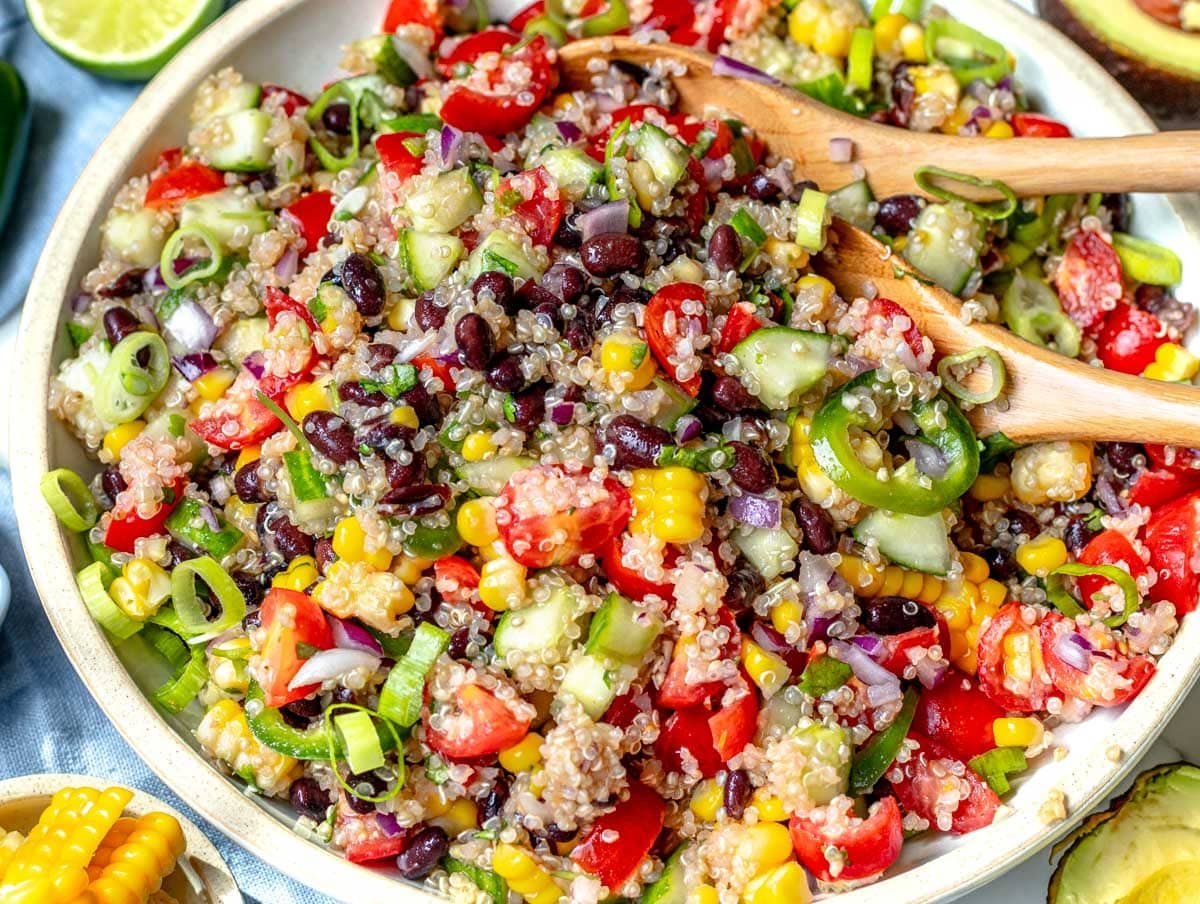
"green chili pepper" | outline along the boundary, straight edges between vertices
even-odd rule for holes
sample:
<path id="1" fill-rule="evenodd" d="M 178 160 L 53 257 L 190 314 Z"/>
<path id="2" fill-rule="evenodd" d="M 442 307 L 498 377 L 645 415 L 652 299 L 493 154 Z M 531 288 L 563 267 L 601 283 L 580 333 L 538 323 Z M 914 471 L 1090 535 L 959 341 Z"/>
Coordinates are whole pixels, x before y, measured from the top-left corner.
<path id="1" fill-rule="evenodd" d="M 0 59 L 0 228 L 2 228 L 15 198 L 16 188 L 26 153 L 32 117 L 28 94 L 22 79 L 13 66 Z"/>
<path id="2" fill-rule="evenodd" d="M 893 387 L 879 379 L 875 371 L 869 371 L 847 384 L 829 398 L 813 418 L 810 435 L 813 450 L 819 466 L 841 489 L 860 502 L 876 507 L 912 515 L 930 515 L 939 512 L 969 489 L 979 472 L 979 444 L 973 430 L 953 401 L 943 395 L 929 401 L 916 400 L 910 413 L 925 441 L 938 448 L 946 463 L 945 473 L 938 478 L 922 474 L 911 459 L 882 480 L 877 470 L 862 463 L 852 442 L 851 431 L 855 429 L 875 431 L 883 426 L 883 418 L 866 414 L 859 403 L 865 395 L 885 402 L 894 391 Z"/>
<path id="3" fill-rule="evenodd" d="M 1013 441 L 1002 432 L 997 432 L 981 439 L 983 448 L 981 453 L 980 470 L 984 473 L 992 473 L 1000 462 L 1019 449 L 1023 448 L 1023 444 Z"/>
<path id="4" fill-rule="evenodd" d="M 1028 770 L 1028 763 L 1023 749 L 1018 747 L 997 747 L 971 759 L 968 764 L 970 768 L 984 779 L 995 793 L 999 795 L 1005 794 L 1012 789 L 1007 776 Z"/>
<path id="5" fill-rule="evenodd" d="M 994 350 L 983 347 L 978 347 L 965 352 L 943 358 L 938 364 L 937 371 L 946 391 L 959 400 L 971 404 L 979 405 L 991 402 L 998 398 L 1003 390 L 1007 379 L 1006 368 L 1001 358 Z M 955 374 L 955 369 L 971 365 L 965 374 L 969 376 L 977 370 L 979 364 L 984 364 L 992 376 L 988 387 L 983 390 L 973 390 L 966 386 Z"/>
<path id="6" fill-rule="evenodd" d="M 442 857 L 440 865 L 450 874 L 461 873 L 465 875 L 483 892 L 487 895 L 493 904 L 505 904 L 508 900 L 508 887 L 506 881 L 494 872 L 450 856 Z"/>
<path id="7" fill-rule="evenodd" d="M 405 541 L 404 547 L 407 554 L 419 558 L 436 559 L 452 555 L 464 544 L 455 527 L 455 514 L 451 511 L 448 525 L 441 527 L 431 527 L 418 523 L 416 530 Z"/>
<path id="8" fill-rule="evenodd" d="M 195 552 L 206 553 L 219 561 L 240 545 L 246 537 L 237 527 L 227 523 L 220 515 L 213 511 L 217 526 L 216 530 L 210 526 L 203 513 L 205 503 L 186 496 L 167 519 L 165 525 L 168 531 L 175 539 Z"/>
<path id="9" fill-rule="evenodd" d="M 1050 573 L 1045 581 L 1047 597 L 1064 615 L 1072 618 L 1085 613 L 1085 609 L 1061 585 L 1061 576 L 1077 577 L 1094 575 L 1112 581 L 1121 589 L 1124 599 L 1123 610 L 1104 619 L 1104 623 L 1110 627 L 1119 627 L 1125 624 L 1131 614 L 1140 608 L 1141 600 L 1135 580 L 1128 572 L 1115 565 L 1107 564 L 1088 565 L 1080 563 L 1069 563 L 1061 566 Z"/>
<path id="10" fill-rule="evenodd" d="M 1171 250 L 1157 243 L 1119 232 L 1113 232 L 1113 244 L 1121 261 L 1124 273 L 1128 277 L 1138 282 L 1161 286 L 1174 286 L 1182 280 L 1182 264 L 1178 256 Z"/>
<path id="11" fill-rule="evenodd" d="M 150 405 L 165 386 L 170 374 L 170 357 L 165 343 L 159 335 L 145 330 L 138 330 L 123 338 L 114 349 L 97 383 L 93 404 L 96 414 L 104 421 L 115 424 L 127 423 L 139 417 Z M 143 351 L 148 352 L 148 362 L 143 365 L 139 359 Z"/>
<path id="12" fill-rule="evenodd" d="M 559 22 L 547 15 L 542 15 L 532 19 L 524 25 L 522 33 L 528 37 L 540 35 L 545 37 L 548 41 L 556 46 L 562 46 L 569 41 L 569 36 L 566 30 Z"/>
<path id="13" fill-rule="evenodd" d="M 913 687 L 905 692 L 901 708 L 895 719 L 888 727 L 874 735 L 854 756 L 851 767 L 849 781 L 849 790 L 852 795 L 864 793 L 872 788 L 887 771 L 895 760 L 911 725 L 920 695 Z"/>
<path id="14" fill-rule="evenodd" d="M 722 444 L 715 447 L 704 447 L 689 449 L 673 445 L 667 445 L 663 447 L 656 461 L 658 467 L 679 466 L 706 473 L 726 468 L 732 460 L 732 453 L 728 447 Z"/>
<path id="15" fill-rule="evenodd" d="M 296 729 L 286 723 L 279 710 L 265 705 L 263 692 L 256 682 L 251 681 L 246 694 L 247 710 L 247 721 L 252 734 L 263 744 L 276 752 L 302 760 L 328 760 L 329 754 L 324 717 L 305 729 Z M 386 732 L 377 724 L 377 730 L 384 753 L 396 748 L 396 739 L 391 732 Z M 335 732 L 335 751 L 340 759 L 345 753 Z"/>
<path id="16" fill-rule="evenodd" d="M 306 121 L 311 125 L 317 124 L 330 104 L 346 102 L 350 110 L 350 149 L 341 157 L 336 156 L 314 135 L 309 138 L 310 145 L 325 171 L 336 172 L 352 165 L 360 158 L 360 126 L 365 121 L 364 113 L 369 116 L 373 112 L 377 115 L 371 116 L 377 125 L 383 105 L 377 100 L 387 86 L 382 78 L 359 76 L 337 82 L 327 88 L 310 107 L 306 115 Z M 368 101 L 366 95 L 373 95 L 373 99 Z M 364 101 L 371 109 L 364 107 Z"/>
<path id="17" fill-rule="evenodd" d="M 941 200 L 949 202 L 958 202 L 977 217 L 987 220 L 1004 220 L 1015 212 L 1019 203 L 1015 193 L 1007 184 L 998 180 L 986 179 L 967 174 L 958 173 L 935 166 L 921 166 L 914 173 L 914 182 L 925 192 Z M 981 204 L 935 183 L 934 178 L 997 191 L 1004 197 L 1004 201 L 987 204 Z"/>
<path id="18" fill-rule="evenodd" d="M 808 662 L 797 685 L 799 690 L 814 697 L 819 697 L 846 684 L 853 673 L 851 666 L 828 655 L 821 655 Z"/>
<path id="19" fill-rule="evenodd" d="M 960 84 L 967 85 L 976 80 L 982 80 L 993 85 L 1012 72 L 1008 52 L 1002 44 L 961 22 L 944 18 L 935 18 L 926 25 L 925 42 L 927 56 L 931 59 L 941 60 L 951 69 Z"/>
<path id="20" fill-rule="evenodd" d="M 1001 314 L 1009 328 L 1017 335 L 1035 344 L 1052 349 L 1069 357 L 1076 357 L 1080 352 L 1081 329 L 1063 310 L 1059 298 L 1046 283 L 1029 277 L 1017 270 L 1001 302 Z"/>
<path id="21" fill-rule="evenodd" d="M 407 132 L 423 134 L 433 130 L 440 130 L 443 124 L 442 120 L 436 114 L 420 113 L 404 114 L 381 122 L 381 130 L 388 132 Z"/>

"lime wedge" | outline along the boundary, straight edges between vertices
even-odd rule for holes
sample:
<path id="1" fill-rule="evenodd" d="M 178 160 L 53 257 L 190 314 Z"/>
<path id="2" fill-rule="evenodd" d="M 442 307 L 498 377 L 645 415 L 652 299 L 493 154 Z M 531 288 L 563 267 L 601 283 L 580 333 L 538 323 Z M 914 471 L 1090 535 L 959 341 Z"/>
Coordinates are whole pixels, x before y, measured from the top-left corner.
<path id="1" fill-rule="evenodd" d="M 216 18 L 224 8 L 223 0 L 25 0 L 32 26 L 51 48 L 70 61 L 94 74 L 122 80 L 141 80 L 150 78 L 191 38 Z"/>

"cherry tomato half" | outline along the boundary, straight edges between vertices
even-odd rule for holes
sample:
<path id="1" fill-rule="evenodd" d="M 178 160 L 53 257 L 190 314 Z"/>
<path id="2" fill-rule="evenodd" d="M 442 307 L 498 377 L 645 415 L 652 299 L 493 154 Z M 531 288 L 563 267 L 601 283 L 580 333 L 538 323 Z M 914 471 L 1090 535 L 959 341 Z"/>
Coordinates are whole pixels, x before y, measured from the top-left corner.
<path id="1" fill-rule="evenodd" d="M 1081 230 L 1070 241 L 1054 279 L 1064 311 L 1086 332 L 1094 334 L 1122 296 L 1123 291 L 1121 263 L 1114 248 L 1097 231 Z"/>
<path id="2" fill-rule="evenodd" d="M 920 696 L 911 729 L 931 738 L 965 760 L 969 760 L 995 747 L 993 721 L 1005 716 L 1005 712 L 988 698 L 980 689 L 976 681 L 958 670 L 951 668 L 940 684 L 923 692 Z"/>
<path id="3" fill-rule="evenodd" d="M 544 37 L 540 35 L 513 52 L 499 55 L 495 67 L 477 66 L 463 77 L 451 80 L 440 111 L 443 121 L 462 130 L 501 136 L 518 129 L 526 124 L 557 82 L 557 69 L 553 54 Z"/>
<path id="4" fill-rule="evenodd" d="M 467 36 L 460 40 L 448 39 L 444 42 L 435 63 L 437 69 L 446 78 L 453 78 L 461 71 L 459 67 L 469 66 L 485 53 L 499 53 L 520 40 L 520 36 L 517 32 L 504 28 L 490 28 Z"/>
<path id="5" fill-rule="evenodd" d="M 478 685 L 466 683 L 454 692 L 453 712 L 449 716 L 450 727 L 436 730 L 426 721 L 427 740 L 431 748 L 449 758 L 459 760 L 490 756 L 519 742 L 529 731 L 530 719 L 520 717 L 490 691 Z"/>
<path id="6" fill-rule="evenodd" d="M 699 371 L 682 381 L 678 379 L 676 365 L 669 360 L 675 356 L 677 345 L 682 337 L 704 335 L 708 330 L 708 318 L 703 309 L 706 297 L 702 287 L 692 283 L 675 283 L 663 287 L 652 297 L 645 310 L 644 327 L 649 346 L 661 366 L 690 396 L 697 397 L 702 383 Z M 698 314 L 686 314 L 683 306 L 698 304 L 701 310 Z"/>
<path id="7" fill-rule="evenodd" d="M 1150 554 L 1150 564 L 1156 571 L 1158 579 L 1151 592 L 1154 598 L 1172 602 L 1179 617 L 1196 609 L 1200 587 L 1200 571 L 1197 564 L 1200 560 L 1200 490 L 1164 506 L 1153 514 L 1145 529 L 1145 542 Z"/>
<path id="8" fill-rule="evenodd" d="M 1106 368 L 1139 376 L 1155 359 L 1155 353 L 1160 346 L 1169 341 L 1165 326 L 1153 313 L 1122 303 L 1107 316 L 1097 341 L 1098 355 Z"/>
<path id="9" fill-rule="evenodd" d="M 190 161 L 178 165 L 153 179 L 147 189 L 144 200 L 144 206 L 153 209 L 174 208 L 193 198 L 224 190 L 225 182 L 223 174 L 198 162 Z"/>
<path id="10" fill-rule="evenodd" d="M 1077 633 L 1077 627 L 1071 620 L 1052 614 L 1040 624 L 1042 655 L 1055 686 L 1065 694 L 1098 706 L 1106 707 L 1122 705 L 1137 695 L 1155 673 L 1155 665 L 1145 656 L 1127 656 L 1116 651 L 1109 635 L 1098 632 L 1082 636 L 1091 649 L 1076 645 L 1075 653 L 1086 658 L 1088 667 L 1081 669 L 1060 651 L 1060 644 L 1072 642 L 1068 639 Z"/>
<path id="11" fill-rule="evenodd" d="M 243 370 L 221 399 L 202 409 L 202 415 L 189 423 L 189 428 L 209 444 L 227 450 L 237 450 L 257 444 L 283 427 L 278 418 L 258 400 L 259 383 L 250 372 Z"/>
<path id="12" fill-rule="evenodd" d="M 1005 711 L 1029 713 L 1043 710 L 1046 702 L 1053 693 L 1042 659 L 1037 624 L 1027 624 L 1022 616 L 1023 608 L 1018 602 L 1011 602 L 1002 607 L 992 619 L 988 627 L 978 639 L 978 676 L 980 688 L 991 701 Z M 1022 655 L 1019 662 L 1014 664 L 1010 675 L 1006 641 L 1016 646 Z"/>
<path id="13" fill-rule="evenodd" d="M 550 245 L 564 216 L 566 205 L 559 195 L 553 179 L 544 167 L 540 167 L 508 177 L 500 181 L 496 194 L 498 208 L 508 211 L 519 222 L 534 245 Z"/>
<path id="14" fill-rule="evenodd" d="M 1072 132 L 1066 125 L 1057 120 L 1045 115 L 1034 113 L 1021 112 L 1012 114 L 1011 123 L 1015 134 L 1019 137 L 1058 138 L 1067 138 L 1072 137 Z"/>
<path id="15" fill-rule="evenodd" d="M 788 823 L 793 845 L 801 864 L 823 882 L 859 880 L 874 876 L 886 870 L 898 857 L 903 841 L 902 816 L 895 797 L 887 796 L 871 805 L 866 819 L 855 817 L 850 801 L 845 801 L 845 811 L 840 818 L 821 823 L 794 815 Z M 836 874 L 832 871 L 826 852 L 832 845 L 845 855 Z"/>
<path id="16" fill-rule="evenodd" d="M 289 689 L 288 685 L 298 672 L 305 658 L 300 655 L 300 645 L 319 650 L 331 649 L 334 645 L 329 625 L 320 606 L 304 593 L 280 588 L 272 588 L 266 593 L 261 608 L 261 624 L 266 633 L 261 653 L 265 666 L 264 673 L 268 678 L 263 686 L 265 706 L 279 707 L 303 698 L 317 690 L 320 685 L 312 685 Z"/>
<path id="17" fill-rule="evenodd" d="M 618 803 L 613 810 L 597 818 L 584 833 L 578 845 L 571 853 L 572 859 L 584 870 L 597 877 L 610 889 L 619 889 L 634 873 L 653 845 L 663 827 L 666 810 L 665 802 L 656 792 L 639 782 L 630 782 L 627 799 Z"/>
<path id="18" fill-rule="evenodd" d="M 918 741 L 920 747 L 906 763 L 895 765 L 902 773 L 901 781 L 891 783 L 893 790 L 904 809 L 929 821 L 932 829 L 938 829 L 939 805 L 944 803 L 946 775 L 952 772 L 960 774 L 966 792 L 952 812 L 949 833 L 962 834 L 990 825 L 1000 804 L 999 798 L 981 778 L 948 750 L 930 739 L 910 731 L 908 738 Z"/>

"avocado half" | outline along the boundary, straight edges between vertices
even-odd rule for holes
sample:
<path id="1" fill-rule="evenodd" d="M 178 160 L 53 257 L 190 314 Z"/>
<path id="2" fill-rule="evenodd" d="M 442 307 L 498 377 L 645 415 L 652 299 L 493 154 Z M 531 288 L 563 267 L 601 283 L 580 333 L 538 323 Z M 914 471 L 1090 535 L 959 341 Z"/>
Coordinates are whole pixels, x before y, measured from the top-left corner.
<path id="1" fill-rule="evenodd" d="M 1164 123 L 1182 123 L 1200 116 L 1200 32 L 1186 30 L 1176 21 L 1171 24 L 1146 12 L 1135 0 L 1037 0 L 1041 14 L 1105 66 L 1145 106 Z"/>
<path id="2" fill-rule="evenodd" d="M 1082 826 L 1055 848 L 1054 855 L 1065 849 L 1049 886 L 1048 904 L 1192 904 L 1200 901 L 1200 767 L 1185 763 L 1174 763 L 1149 770 L 1138 776 L 1128 794 L 1113 801 L 1110 810 L 1091 816 Z"/>

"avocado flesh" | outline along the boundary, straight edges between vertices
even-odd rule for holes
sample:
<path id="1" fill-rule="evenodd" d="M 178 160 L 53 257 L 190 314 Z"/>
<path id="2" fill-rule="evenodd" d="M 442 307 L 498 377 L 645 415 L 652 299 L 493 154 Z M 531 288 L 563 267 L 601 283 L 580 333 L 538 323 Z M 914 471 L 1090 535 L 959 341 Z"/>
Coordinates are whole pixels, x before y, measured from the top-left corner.
<path id="1" fill-rule="evenodd" d="M 1169 26 L 1146 13 L 1132 0 L 1037 0 L 1042 15 L 1092 55 L 1123 82 L 1124 87 L 1157 115 L 1166 120 L 1181 120 L 1200 115 L 1200 34 Z"/>
<path id="2" fill-rule="evenodd" d="M 1189 764 L 1175 764 L 1150 770 L 1139 777 L 1127 795 L 1115 802 L 1110 810 L 1089 819 L 1065 844 L 1071 845 L 1061 859 L 1050 886 L 1048 904 L 1170 904 L 1200 901 L 1200 768 Z"/>

